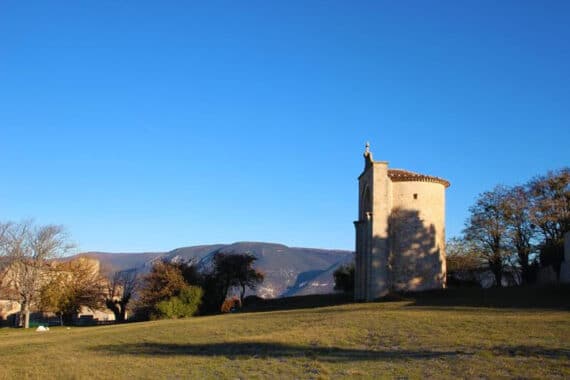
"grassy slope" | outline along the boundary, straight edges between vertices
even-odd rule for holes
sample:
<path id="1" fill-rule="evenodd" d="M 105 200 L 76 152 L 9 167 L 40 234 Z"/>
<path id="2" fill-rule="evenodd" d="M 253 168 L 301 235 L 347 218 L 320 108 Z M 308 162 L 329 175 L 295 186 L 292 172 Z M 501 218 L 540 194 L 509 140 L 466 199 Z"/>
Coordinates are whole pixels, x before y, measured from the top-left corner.
<path id="1" fill-rule="evenodd" d="M 163 321 L 85 328 L 55 328 L 46 333 L 8 329 L 0 329 L 0 378 L 32 377 L 83 378 L 272 378 L 407 377 L 497 377 L 570 378 L 570 310 L 477 308 L 460 306 L 417 306 L 417 302 L 402 301 L 385 303 L 353 304 L 307 309 L 226 315 L 174 321 Z"/>

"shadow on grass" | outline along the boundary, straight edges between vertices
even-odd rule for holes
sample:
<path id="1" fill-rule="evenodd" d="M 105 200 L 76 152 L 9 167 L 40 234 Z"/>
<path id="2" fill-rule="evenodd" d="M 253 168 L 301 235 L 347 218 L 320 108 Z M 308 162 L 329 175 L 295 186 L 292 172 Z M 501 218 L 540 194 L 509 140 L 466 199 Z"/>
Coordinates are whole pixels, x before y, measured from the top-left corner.
<path id="1" fill-rule="evenodd" d="M 233 359 L 242 357 L 265 358 L 311 358 L 329 362 L 367 360 L 397 360 L 426 359 L 452 357 L 460 355 L 472 355 L 469 353 L 455 350 L 445 351 L 415 350 L 399 350 L 377 351 L 361 349 L 350 349 L 346 348 L 294 345 L 263 342 L 232 342 L 228 343 L 181 344 L 161 343 L 143 343 L 116 345 L 106 345 L 95 347 L 94 351 L 116 354 L 144 356 L 174 356 L 178 355 L 199 356 L 223 356 Z"/>
<path id="2" fill-rule="evenodd" d="M 448 307 L 479 307 L 502 308 L 543 309 L 570 310 L 570 286 L 565 284 L 548 286 L 528 286 L 501 288 L 491 288 L 487 289 L 475 288 L 453 288 L 415 293 L 404 294 L 403 297 L 411 302 L 407 306 L 434 306 L 439 308 Z"/>
<path id="3" fill-rule="evenodd" d="M 283 359 L 288 358 L 305 358 L 328 362 L 369 361 L 397 361 L 453 358 L 470 356 L 475 354 L 479 351 L 491 351 L 495 357 L 533 357 L 570 360 L 570 349 L 558 348 L 546 348 L 538 346 L 525 346 L 521 345 L 513 346 L 504 345 L 487 348 L 482 347 L 463 350 L 434 351 L 430 350 L 373 350 L 332 347 L 307 346 L 262 342 L 235 342 L 233 343 L 175 344 L 171 343 L 138 343 L 118 345 L 104 345 L 91 348 L 95 351 L 118 355 L 127 355 L 156 357 L 165 356 L 223 356 L 231 360 L 240 359 L 258 358 L 262 359 L 271 358 Z"/>
<path id="4" fill-rule="evenodd" d="M 504 308 L 570 310 L 570 284 L 555 284 L 544 286 L 524 286 L 486 289 L 478 288 L 451 288 L 413 293 L 392 294 L 374 302 L 379 303 L 406 302 L 408 306 L 434 307 L 440 310 L 447 308 L 464 307 Z M 240 311 L 244 313 L 319 308 L 330 306 L 336 306 L 350 304 L 356 305 L 351 295 L 343 294 L 327 294 L 323 295 L 300 296 L 272 299 L 253 299 Z M 335 314 L 340 310 L 333 310 Z"/>
<path id="5" fill-rule="evenodd" d="M 570 349 L 566 349 L 546 348 L 538 346 L 527 346 L 519 345 L 517 346 L 496 346 L 492 348 L 492 352 L 497 355 L 508 356 L 540 357 L 553 358 L 557 358 L 570 359 Z"/>
<path id="6" fill-rule="evenodd" d="M 316 308 L 341 305 L 353 303 L 353 296 L 347 294 L 337 293 L 335 294 L 327 294 L 311 295 L 287 297 L 269 299 L 265 299 L 254 297 L 247 297 L 244 307 L 239 311 L 243 313 L 291 310 Z"/>

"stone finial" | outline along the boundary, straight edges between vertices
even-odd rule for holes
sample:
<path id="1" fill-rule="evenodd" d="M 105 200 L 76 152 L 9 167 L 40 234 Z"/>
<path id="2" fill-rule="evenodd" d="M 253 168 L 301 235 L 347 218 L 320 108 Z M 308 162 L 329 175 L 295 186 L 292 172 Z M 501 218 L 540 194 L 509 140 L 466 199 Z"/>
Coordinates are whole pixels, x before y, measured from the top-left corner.
<path id="1" fill-rule="evenodd" d="M 373 162 L 372 152 L 370 150 L 370 143 L 368 142 L 366 142 L 364 155 L 365 163 L 365 169 L 370 168 L 368 167 L 372 166 Z"/>

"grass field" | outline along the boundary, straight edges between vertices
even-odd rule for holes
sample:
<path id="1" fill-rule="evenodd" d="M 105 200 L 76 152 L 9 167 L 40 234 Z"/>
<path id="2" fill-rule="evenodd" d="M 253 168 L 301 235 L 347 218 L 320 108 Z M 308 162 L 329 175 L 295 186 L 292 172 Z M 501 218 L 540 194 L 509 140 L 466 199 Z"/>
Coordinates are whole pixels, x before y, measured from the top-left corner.
<path id="1" fill-rule="evenodd" d="M 0 378 L 175 378 L 393 378 L 496 378 L 570 378 L 570 313 L 566 303 L 560 308 L 538 308 L 526 297 L 529 307 L 487 307 L 459 306 L 441 301 L 441 293 L 419 300 L 415 299 L 401 301 L 355 304 L 193 318 L 185 320 L 159 321 L 95 327 L 55 328 L 45 333 L 4 328 L 0 330 Z M 560 295 L 565 303 L 569 300 L 566 288 Z"/>

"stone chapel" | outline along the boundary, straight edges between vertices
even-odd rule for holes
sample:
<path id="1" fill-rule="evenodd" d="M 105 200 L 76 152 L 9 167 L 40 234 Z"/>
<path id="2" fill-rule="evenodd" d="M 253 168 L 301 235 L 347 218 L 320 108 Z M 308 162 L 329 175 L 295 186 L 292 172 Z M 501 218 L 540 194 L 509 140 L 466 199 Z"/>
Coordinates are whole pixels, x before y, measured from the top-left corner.
<path id="1" fill-rule="evenodd" d="M 389 169 L 386 161 L 374 161 L 368 143 L 364 155 L 365 167 L 359 178 L 359 208 L 358 219 L 355 223 L 356 233 L 355 300 L 369 301 L 382 297 L 393 291 L 417 291 L 444 288 L 446 284 L 445 241 L 445 190 L 451 185 L 448 181 L 441 178 L 399 169 Z"/>

